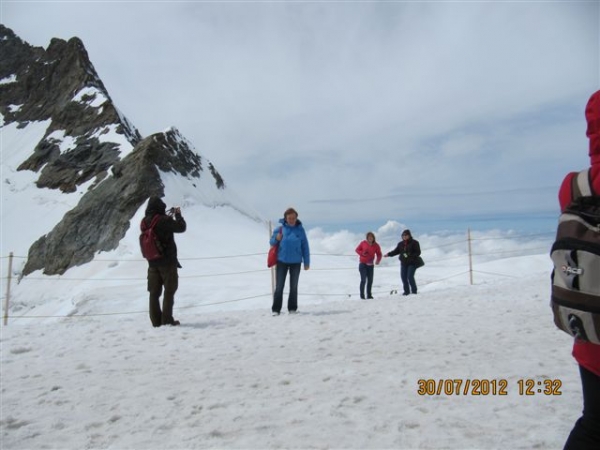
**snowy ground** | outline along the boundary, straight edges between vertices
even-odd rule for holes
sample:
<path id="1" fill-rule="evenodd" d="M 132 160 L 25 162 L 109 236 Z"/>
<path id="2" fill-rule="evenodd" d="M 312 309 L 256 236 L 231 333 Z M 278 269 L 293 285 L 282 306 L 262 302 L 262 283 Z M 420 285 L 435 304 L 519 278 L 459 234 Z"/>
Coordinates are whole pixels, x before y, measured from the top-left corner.
<path id="1" fill-rule="evenodd" d="M 474 232 L 472 246 L 475 284 L 471 287 L 465 235 L 412 233 L 420 240 L 426 266 L 418 270 L 419 295 L 406 298 L 392 293 L 400 290 L 397 258 L 386 258 L 375 271 L 374 301 L 359 301 L 356 246 L 365 236 L 344 231 L 328 234 L 307 224 L 312 256 L 311 269 L 300 274 L 299 316 L 270 317 L 271 276 L 266 264 L 269 234 L 267 224 L 254 221 L 208 196 L 203 188 L 190 191 L 182 181 L 165 174 L 166 204 L 181 206 L 189 230 L 176 238 L 182 266 L 174 316 L 182 322 L 181 327 L 153 329 L 147 316 L 146 263 L 140 256 L 138 240 L 142 206 L 117 250 L 97 254 L 94 261 L 51 278 L 36 272 L 18 281 L 31 242 L 47 231 L 77 200 L 51 191 L 33 189 L 29 174 L 8 169 L 3 201 L 6 213 L 2 219 L 0 270 L 2 296 L 7 292 L 8 252 L 14 252 L 8 325 L 0 327 L 1 374 L 0 448 L 8 450 L 51 449 L 270 449 L 274 448 L 359 449 L 560 449 L 581 409 L 580 384 L 569 337 L 554 328 L 549 305 L 549 236 L 522 237 L 511 231 Z M 394 248 L 405 225 L 391 220 L 375 231 L 384 252 Z M 532 396 L 520 394 L 520 379 L 537 381 L 560 380 L 560 395 L 545 395 L 534 388 Z M 419 395 L 420 380 L 432 380 L 433 395 Z M 23 230 L 22 217 L 49 217 L 53 220 L 30 221 Z"/>
<path id="2" fill-rule="evenodd" d="M 398 259 L 385 259 L 375 271 L 374 301 L 359 301 L 356 246 L 365 236 L 345 231 L 326 233 L 307 224 L 312 256 L 311 269 L 300 276 L 299 316 L 270 317 L 271 276 L 266 267 L 269 231 L 232 192 L 217 190 L 207 177 L 191 180 L 170 174 L 162 174 L 167 206 L 181 206 L 189 230 L 176 238 L 182 266 L 174 316 L 182 322 L 181 327 L 153 329 L 149 324 L 145 275 L 147 264 L 140 256 L 138 240 L 142 206 L 116 250 L 97 254 L 92 262 L 69 270 L 62 276 L 47 277 L 37 272 L 19 280 L 31 243 L 50 231 L 79 201 L 92 182 L 69 194 L 35 187 L 36 174 L 16 170 L 46 133 L 49 123 L 30 123 L 25 129 L 13 123 L 2 127 L 3 152 L 1 161 L 0 286 L 2 301 L 9 300 L 8 325 L 0 327 L 0 440 L 2 450 L 55 449 L 272 449 L 276 448 L 355 449 L 560 449 L 581 409 L 580 384 L 569 337 L 554 327 L 549 306 L 550 236 L 523 237 L 511 230 L 475 232 L 471 241 L 475 284 L 470 286 L 465 236 L 445 233 L 427 235 L 412 227 L 413 235 L 420 241 L 426 266 L 418 271 L 419 295 L 406 298 L 392 293 L 399 291 Z M 392 219 L 375 231 L 384 252 L 394 248 L 405 225 Z M 431 380 L 432 395 L 419 395 L 420 380 Z M 520 393 L 525 380 L 534 380 L 533 396 Z M 551 395 L 543 394 L 546 380 L 553 381 Z M 15 253 L 12 269 L 8 270 L 8 252 Z M 68 151 L 72 142 L 65 138 L 60 151 Z M 397 219 L 403 211 L 391 209 Z"/>
<path id="3" fill-rule="evenodd" d="M 152 329 L 147 316 L 145 298 L 122 288 L 120 302 L 81 301 L 70 309 L 78 314 L 68 318 L 13 319 L 2 330 L 2 449 L 151 449 L 232 448 L 479 449 L 560 449 L 581 409 L 580 384 L 569 337 L 554 328 L 548 303 L 548 255 L 504 259 L 479 266 L 484 273 L 504 273 L 504 277 L 479 274 L 473 287 L 462 277 L 439 281 L 452 269 L 428 265 L 419 271 L 420 293 L 407 298 L 382 291 L 397 281 L 397 263 L 376 269 L 376 299 L 361 302 L 356 296 L 326 300 L 300 295 L 300 315 L 271 317 L 269 296 L 253 300 L 252 307 L 191 307 L 191 290 L 204 297 L 208 279 L 182 281 L 176 317 L 182 321 L 181 327 Z M 355 290 L 358 272 L 341 271 L 334 275 L 312 270 L 301 274 L 300 293 L 317 290 L 329 278 L 330 290 L 337 292 L 337 285 L 345 283 L 347 292 Z M 561 380 L 560 395 L 526 395 L 519 394 L 519 380 Z M 461 393 L 418 395 L 420 379 L 461 380 Z M 483 380 L 490 389 L 489 395 L 476 395 L 475 381 L 465 393 L 466 380 Z M 131 314 L 111 314 L 117 307 Z"/>

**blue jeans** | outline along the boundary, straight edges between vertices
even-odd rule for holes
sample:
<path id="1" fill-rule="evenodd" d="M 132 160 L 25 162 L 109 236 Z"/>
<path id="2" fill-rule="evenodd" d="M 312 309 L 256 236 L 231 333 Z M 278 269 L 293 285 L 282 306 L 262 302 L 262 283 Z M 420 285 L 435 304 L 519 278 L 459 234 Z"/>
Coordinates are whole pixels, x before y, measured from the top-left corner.
<path id="1" fill-rule="evenodd" d="M 404 294 L 408 294 L 412 291 L 413 295 L 417 293 L 417 287 L 415 279 L 415 273 L 417 268 L 416 265 L 401 265 L 400 271 Z"/>
<path id="2" fill-rule="evenodd" d="M 372 287 L 374 276 L 374 265 L 368 265 L 364 263 L 359 263 L 359 271 L 361 279 L 360 284 L 360 296 L 363 300 L 365 297 L 365 284 L 367 289 L 366 288 L 367 297 L 370 298 L 372 297 Z"/>
<path id="3" fill-rule="evenodd" d="M 288 299 L 288 311 L 297 311 L 298 284 L 301 268 L 301 263 L 289 264 L 279 261 L 278 260 L 276 267 L 276 286 L 273 300 L 272 311 L 279 313 L 282 307 L 283 293 L 288 270 L 290 274 L 290 289 Z"/>

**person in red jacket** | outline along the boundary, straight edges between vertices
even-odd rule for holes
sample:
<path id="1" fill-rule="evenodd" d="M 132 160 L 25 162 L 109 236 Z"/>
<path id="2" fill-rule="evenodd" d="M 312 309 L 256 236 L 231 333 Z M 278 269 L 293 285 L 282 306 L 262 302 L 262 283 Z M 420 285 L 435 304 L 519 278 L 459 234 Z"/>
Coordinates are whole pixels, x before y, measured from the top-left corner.
<path id="1" fill-rule="evenodd" d="M 579 366 L 582 383 L 583 403 L 583 411 L 582 415 L 575 424 L 568 438 L 564 450 L 584 450 L 600 449 L 600 345 L 575 339 L 572 353 Z M 596 91 L 590 98 L 586 106 L 585 115 L 587 122 L 587 135 L 589 139 L 589 155 L 591 160 L 590 177 L 590 185 L 595 196 L 600 196 L 600 91 Z M 567 175 L 563 181 L 559 191 L 559 201 L 562 212 L 572 200 L 571 183 L 577 172 L 572 172 Z"/>
<path id="2" fill-rule="evenodd" d="M 370 231 L 366 233 L 366 239 L 359 244 L 355 250 L 359 257 L 359 271 L 361 279 L 359 288 L 360 292 L 360 298 L 365 300 L 365 284 L 366 286 L 366 294 L 368 299 L 372 299 L 372 287 L 374 276 L 374 264 L 380 264 L 382 257 L 382 253 L 379 244 L 377 244 L 374 233 Z"/>

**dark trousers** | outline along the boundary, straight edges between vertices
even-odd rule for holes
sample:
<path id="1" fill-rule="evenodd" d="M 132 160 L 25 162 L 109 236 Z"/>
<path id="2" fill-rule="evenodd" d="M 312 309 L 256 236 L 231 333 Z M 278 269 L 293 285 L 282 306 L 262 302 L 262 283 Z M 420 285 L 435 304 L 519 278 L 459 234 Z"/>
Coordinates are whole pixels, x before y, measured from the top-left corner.
<path id="1" fill-rule="evenodd" d="M 173 315 L 174 295 L 178 288 L 178 275 L 177 266 L 173 264 L 165 266 L 153 267 L 148 268 L 149 313 L 151 322 L 154 327 L 158 327 L 164 325 L 172 324 L 174 320 Z M 162 310 L 160 304 L 160 297 L 164 287 L 164 292 Z"/>
<path id="2" fill-rule="evenodd" d="M 372 298 L 372 287 L 374 276 L 374 265 L 368 265 L 364 263 L 359 263 L 359 271 L 361 279 L 360 284 L 360 296 L 363 300 L 365 297 L 365 284 L 366 286 L 366 293 L 368 298 Z"/>
<path id="3" fill-rule="evenodd" d="M 297 311 L 298 284 L 301 268 L 301 263 L 293 264 L 289 264 L 278 261 L 276 267 L 276 286 L 273 299 L 272 311 L 279 313 L 282 307 L 283 293 L 288 270 L 290 274 L 290 287 L 288 299 L 288 311 Z"/>
<path id="4" fill-rule="evenodd" d="M 600 449 L 600 377 L 584 368 L 579 365 L 582 383 L 583 403 L 583 411 L 582 415 L 575 424 L 564 446 L 564 450 L 595 450 Z"/>
<path id="5" fill-rule="evenodd" d="M 415 279 L 415 273 L 417 268 L 416 265 L 401 265 L 400 271 L 404 294 L 408 294 L 412 291 L 413 295 L 417 293 L 417 287 Z"/>

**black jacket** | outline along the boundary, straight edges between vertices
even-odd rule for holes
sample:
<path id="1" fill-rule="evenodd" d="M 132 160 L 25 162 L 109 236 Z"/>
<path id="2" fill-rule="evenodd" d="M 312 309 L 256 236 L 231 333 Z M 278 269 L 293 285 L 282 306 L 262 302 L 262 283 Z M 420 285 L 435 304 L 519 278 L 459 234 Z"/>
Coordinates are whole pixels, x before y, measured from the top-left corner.
<path id="1" fill-rule="evenodd" d="M 155 228 L 155 233 L 163 246 L 164 256 L 158 260 L 149 261 L 149 267 L 164 266 L 174 264 L 181 267 L 177 258 L 177 248 L 174 237 L 174 233 L 182 233 L 186 231 L 186 222 L 180 213 L 170 216 L 165 214 L 166 205 L 159 198 L 151 198 L 146 209 L 144 221 L 149 226 L 154 216 L 158 214 L 160 218 Z"/>
<path id="2" fill-rule="evenodd" d="M 387 256 L 393 256 L 400 255 L 399 258 L 401 265 L 417 265 L 417 260 L 421 253 L 420 246 L 418 241 L 412 238 L 405 241 L 400 241 L 395 249 L 387 254 Z"/>

